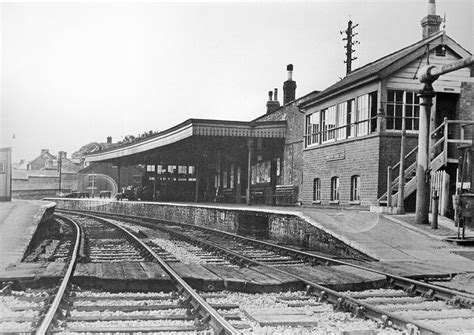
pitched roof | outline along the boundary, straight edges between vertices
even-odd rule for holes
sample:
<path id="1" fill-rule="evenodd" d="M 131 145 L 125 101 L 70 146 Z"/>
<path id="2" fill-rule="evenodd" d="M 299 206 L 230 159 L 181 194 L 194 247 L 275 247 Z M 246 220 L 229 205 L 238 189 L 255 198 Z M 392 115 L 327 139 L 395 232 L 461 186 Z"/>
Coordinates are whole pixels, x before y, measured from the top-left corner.
<path id="1" fill-rule="evenodd" d="M 408 60 L 410 56 L 421 53 L 422 56 L 426 51 L 427 46 L 431 50 L 441 44 L 446 44 L 455 49 L 455 52 L 469 55 L 471 54 L 448 36 L 447 36 L 443 30 L 426 38 L 365 65 L 359 68 L 354 70 L 341 80 L 325 89 L 310 100 L 303 102 L 300 106 L 306 106 L 323 99 L 337 92 L 338 93 L 358 83 L 363 83 L 378 79 L 384 78 L 399 69 L 406 64 L 402 61 Z"/>

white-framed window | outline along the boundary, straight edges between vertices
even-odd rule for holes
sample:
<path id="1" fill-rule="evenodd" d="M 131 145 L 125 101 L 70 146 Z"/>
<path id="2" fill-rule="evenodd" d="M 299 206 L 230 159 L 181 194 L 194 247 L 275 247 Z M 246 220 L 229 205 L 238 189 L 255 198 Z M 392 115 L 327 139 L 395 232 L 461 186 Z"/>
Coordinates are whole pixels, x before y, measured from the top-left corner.
<path id="1" fill-rule="evenodd" d="M 320 201 L 321 199 L 321 182 L 320 178 L 316 178 L 314 179 L 313 180 L 313 201 Z"/>
<path id="2" fill-rule="evenodd" d="M 359 201 L 360 199 L 360 193 L 361 179 L 359 175 L 353 175 L 351 178 L 351 201 Z"/>
<path id="3" fill-rule="evenodd" d="M 346 139 L 347 137 L 347 131 L 346 127 L 347 123 L 347 102 L 344 102 L 337 105 L 337 123 L 336 138 L 337 140 Z"/>
<path id="4" fill-rule="evenodd" d="M 405 117 L 405 126 L 407 131 L 418 131 L 419 127 L 419 122 L 420 102 L 419 98 L 415 92 L 411 92 L 396 90 L 388 90 L 387 95 L 386 130 L 402 130 L 402 121 Z"/>
<path id="5" fill-rule="evenodd" d="M 146 171 L 149 172 L 155 172 L 155 165 L 147 165 L 146 167 Z"/>
<path id="6" fill-rule="evenodd" d="M 355 99 L 350 99 L 306 116 L 305 133 L 305 147 L 359 136 L 363 136 L 376 131 L 377 125 L 377 91 L 359 96 Z"/>
<path id="7" fill-rule="evenodd" d="M 318 111 L 306 117 L 306 146 L 314 145 L 320 143 L 320 130 L 321 132 L 320 123 L 320 112 Z"/>
<path id="8" fill-rule="evenodd" d="M 336 106 L 331 106 L 321 112 L 321 119 L 322 139 L 322 143 L 333 141 L 336 139 L 336 130 L 335 132 L 336 124 Z"/>
<path id="9" fill-rule="evenodd" d="M 335 201 L 339 200 L 339 178 L 337 177 L 332 177 L 331 180 L 331 201 Z"/>
<path id="10" fill-rule="evenodd" d="M 369 96 L 368 94 L 357 97 L 357 106 L 356 110 L 357 126 L 357 136 L 369 134 L 368 133 L 369 127 Z"/>

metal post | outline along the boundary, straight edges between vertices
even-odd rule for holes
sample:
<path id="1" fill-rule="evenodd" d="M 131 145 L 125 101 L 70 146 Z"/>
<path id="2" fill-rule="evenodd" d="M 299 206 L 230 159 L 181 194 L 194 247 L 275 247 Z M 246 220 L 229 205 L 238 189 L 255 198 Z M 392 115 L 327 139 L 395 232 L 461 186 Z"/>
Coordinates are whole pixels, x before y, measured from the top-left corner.
<path id="1" fill-rule="evenodd" d="M 252 173 L 251 169 L 252 165 L 253 143 L 253 139 L 248 139 L 248 144 L 247 142 L 248 150 L 248 162 L 247 181 L 247 185 L 246 200 L 248 205 L 252 205 L 251 192 L 251 185 Z"/>
<path id="2" fill-rule="evenodd" d="M 199 165 L 198 163 L 195 167 L 195 176 L 196 180 L 195 189 L 195 202 L 198 203 L 199 201 L 199 168 L 198 169 Z"/>
<path id="3" fill-rule="evenodd" d="M 419 94 L 421 100 L 420 105 L 419 130 L 417 164 L 416 173 L 417 183 L 416 206 L 416 213 L 415 222 L 418 224 L 428 224 L 430 190 L 429 173 L 429 134 L 430 112 L 432 104 L 432 99 L 435 93 L 432 87 L 431 83 L 425 83 L 423 89 Z"/>
<path id="4" fill-rule="evenodd" d="M 439 198 L 438 191 L 434 191 L 433 197 L 432 208 L 432 215 L 431 228 L 434 229 L 438 229 L 438 225 L 439 205 Z"/>
<path id="5" fill-rule="evenodd" d="M 393 167 L 389 166 L 387 168 L 387 208 L 393 207 L 392 206 L 392 168 Z"/>
<path id="6" fill-rule="evenodd" d="M 118 185 L 118 189 L 119 193 L 122 193 L 121 184 L 121 164 L 118 164 L 117 168 L 118 176 L 117 181 Z"/>
<path id="7" fill-rule="evenodd" d="M 157 175 L 158 177 L 157 172 L 157 166 L 155 163 L 154 168 L 154 173 L 153 190 L 153 195 L 152 199 L 155 201 L 157 200 L 156 197 L 156 187 Z"/>
<path id="8" fill-rule="evenodd" d="M 402 127 L 401 142 L 400 155 L 399 174 L 398 197 L 397 206 L 398 204 L 398 214 L 405 214 L 404 201 L 404 197 L 405 175 L 405 143 L 406 131 L 406 127 L 405 112 L 402 119 Z"/>

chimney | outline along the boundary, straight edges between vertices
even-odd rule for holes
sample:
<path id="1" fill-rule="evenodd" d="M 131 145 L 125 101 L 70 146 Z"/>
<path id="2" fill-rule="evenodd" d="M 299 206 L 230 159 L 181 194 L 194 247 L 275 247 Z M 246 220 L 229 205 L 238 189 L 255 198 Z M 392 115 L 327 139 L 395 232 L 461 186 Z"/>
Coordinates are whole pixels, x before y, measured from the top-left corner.
<path id="1" fill-rule="evenodd" d="M 290 102 L 295 100 L 296 87 L 296 82 L 292 80 L 293 64 L 288 64 L 290 65 L 287 65 L 288 76 L 288 80 L 284 82 L 283 87 L 284 95 L 283 99 L 283 103 L 284 105 Z"/>
<path id="2" fill-rule="evenodd" d="M 440 30 L 440 25 L 443 21 L 441 17 L 436 14 L 436 5 L 435 0 L 428 0 L 427 15 L 421 20 L 422 32 L 422 38 L 424 39 L 436 33 Z"/>
<path id="3" fill-rule="evenodd" d="M 273 96 L 273 92 L 271 91 L 268 92 L 269 98 L 266 105 L 267 109 L 266 115 L 267 114 L 269 114 L 280 108 L 280 104 L 277 99 L 277 89 L 275 89 L 275 98 L 273 101 L 272 96 Z"/>
<path id="4" fill-rule="evenodd" d="M 60 160 L 67 159 L 67 152 L 63 151 L 59 151 L 58 154 L 57 159 Z"/>
<path id="5" fill-rule="evenodd" d="M 107 143 L 110 144 L 112 143 L 112 138 L 113 137 L 109 136 L 107 138 Z"/>

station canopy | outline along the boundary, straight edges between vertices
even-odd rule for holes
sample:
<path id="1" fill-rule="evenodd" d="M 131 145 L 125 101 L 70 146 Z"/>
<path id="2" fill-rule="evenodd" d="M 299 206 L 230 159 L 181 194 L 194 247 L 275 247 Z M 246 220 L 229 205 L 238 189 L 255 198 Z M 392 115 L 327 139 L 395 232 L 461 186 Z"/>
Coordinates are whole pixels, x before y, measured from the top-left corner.
<path id="1" fill-rule="evenodd" d="M 194 164 L 202 159 L 203 155 L 209 152 L 222 149 L 229 150 L 246 150 L 248 139 L 266 138 L 281 141 L 285 139 L 287 127 L 286 121 L 275 121 L 253 122 L 199 119 L 188 119 L 183 123 L 144 139 L 128 144 L 89 154 L 85 158 L 86 162 L 92 163 L 97 162 L 119 164 L 123 166 L 129 165 L 170 163 L 181 164 Z"/>

